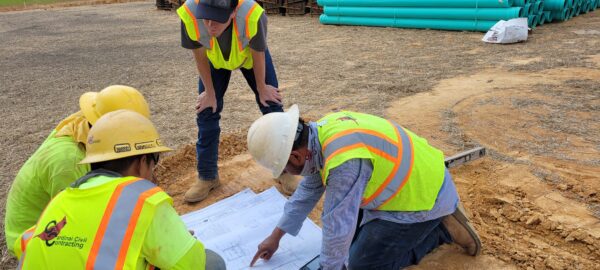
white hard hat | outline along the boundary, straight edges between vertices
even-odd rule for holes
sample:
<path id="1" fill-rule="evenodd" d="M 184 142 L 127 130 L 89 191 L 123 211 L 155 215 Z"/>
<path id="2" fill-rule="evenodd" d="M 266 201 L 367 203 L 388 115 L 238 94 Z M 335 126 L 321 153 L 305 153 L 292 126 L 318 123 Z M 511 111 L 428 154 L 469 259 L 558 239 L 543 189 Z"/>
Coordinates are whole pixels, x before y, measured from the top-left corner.
<path id="1" fill-rule="evenodd" d="M 274 177 L 279 177 L 283 171 L 286 165 L 293 146 L 299 119 L 299 111 L 298 106 L 294 104 L 289 108 L 287 112 L 275 112 L 264 115 L 255 121 L 251 126 L 248 132 L 247 140 L 249 152 L 258 163 L 272 171 Z"/>

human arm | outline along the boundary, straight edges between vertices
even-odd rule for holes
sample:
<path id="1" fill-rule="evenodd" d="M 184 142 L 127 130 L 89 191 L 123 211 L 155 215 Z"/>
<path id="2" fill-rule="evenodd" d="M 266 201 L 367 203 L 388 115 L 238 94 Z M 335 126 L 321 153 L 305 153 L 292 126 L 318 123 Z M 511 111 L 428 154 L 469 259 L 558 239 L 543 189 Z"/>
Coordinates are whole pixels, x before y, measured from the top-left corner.
<path id="1" fill-rule="evenodd" d="M 284 213 L 275 229 L 258 247 L 258 249 L 251 263 L 252 266 L 259 257 L 268 261 L 278 248 L 280 239 L 287 233 L 294 236 L 298 234 L 304 221 L 321 197 L 325 189 L 319 175 L 315 175 L 307 176 L 302 179 L 293 195 L 289 198 L 284 207 Z"/>
<path id="2" fill-rule="evenodd" d="M 268 101 L 274 102 L 278 104 L 282 104 L 282 95 L 276 87 L 266 84 L 265 75 L 266 77 L 266 63 L 265 52 L 267 49 L 267 44 L 266 40 L 267 34 L 267 16 L 263 13 L 259 19 L 256 35 L 249 41 L 249 46 L 253 60 L 253 71 L 261 104 L 266 107 L 270 105 L 266 102 Z"/>
<path id="3" fill-rule="evenodd" d="M 323 237 L 320 258 L 321 267 L 325 270 L 332 269 L 338 270 L 343 269 L 356 228 L 358 222 L 358 213 L 360 209 L 360 205 L 365 186 L 372 173 L 372 168 L 371 164 L 368 160 L 360 159 L 352 159 L 331 170 L 328 177 L 327 186 L 327 190 L 323 207 L 322 224 L 323 222 Z"/>
<path id="4" fill-rule="evenodd" d="M 192 236 L 179 216 L 169 202 L 163 202 L 157 206 L 154 216 L 148 229 L 142 249 L 142 256 L 151 264 L 162 269 L 195 269 L 204 262 L 205 253 L 203 245 Z"/>

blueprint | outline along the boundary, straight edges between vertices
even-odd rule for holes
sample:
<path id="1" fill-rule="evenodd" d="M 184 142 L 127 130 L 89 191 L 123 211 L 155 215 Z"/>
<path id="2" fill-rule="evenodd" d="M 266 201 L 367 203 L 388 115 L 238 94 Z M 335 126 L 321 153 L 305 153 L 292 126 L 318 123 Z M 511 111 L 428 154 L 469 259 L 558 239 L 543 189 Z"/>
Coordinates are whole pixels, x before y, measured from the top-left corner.
<path id="1" fill-rule="evenodd" d="M 283 208 L 286 200 L 275 188 L 271 188 L 257 195 L 248 188 L 228 198 L 200 210 L 186 214 L 182 218 L 187 227 L 195 232 L 195 236 L 209 249 L 214 251 L 223 257 L 227 265 L 227 269 L 236 270 L 243 269 L 283 269 L 287 270 L 298 269 L 320 253 L 321 243 L 321 229 L 309 219 L 306 219 L 301 230 L 297 236 L 286 235 L 282 238 L 279 248 L 273 257 L 268 261 L 259 259 L 252 268 L 248 267 L 257 250 L 257 245 L 270 234 L 277 224 L 283 212 Z"/>

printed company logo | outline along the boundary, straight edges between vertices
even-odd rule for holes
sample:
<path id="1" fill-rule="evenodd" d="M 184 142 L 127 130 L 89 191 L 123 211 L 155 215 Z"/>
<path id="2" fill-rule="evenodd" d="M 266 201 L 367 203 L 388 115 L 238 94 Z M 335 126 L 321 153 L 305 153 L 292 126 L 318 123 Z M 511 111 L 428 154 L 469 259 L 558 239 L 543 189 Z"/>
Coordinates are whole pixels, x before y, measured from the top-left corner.
<path id="1" fill-rule="evenodd" d="M 95 140 L 93 136 L 89 136 L 87 140 L 87 144 L 90 145 L 95 143 L 99 143 L 101 141 L 99 140 Z"/>
<path id="2" fill-rule="evenodd" d="M 127 152 L 131 151 L 131 147 L 129 143 L 121 143 L 123 144 L 118 144 L 114 145 L 114 152 L 117 153 Z"/>
<path id="3" fill-rule="evenodd" d="M 155 142 L 151 141 L 147 142 L 137 143 L 135 145 L 135 149 L 137 150 L 141 150 L 155 148 L 156 146 Z"/>
<path id="4" fill-rule="evenodd" d="M 50 221 L 46 226 L 43 232 L 34 237 L 38 237 L 46 242 L 46 246 L 50 247 L 51 246 L 56 242 L 52 241 L 59 235 L 61 231 L 66 225 L 67 221 L 65 216 L 58 224 L 55 220 Z"/>
<path id="5" fill-rule="evenodd" d="M 350 116 L 342 116 L 344 117 L 340 117 L 335 120 L 342 121 L 354 121 L 358 126 L 358 123 L 356 119 Z"/>
<path id="6" fill-rule="evenodd" d="M 67 221 L 65 216 L 58 224 L 55 220 L 50 221 L 46 226 L 43 232 L 36 236 L 45 241 L 46 246 L 50 247 L 52 246 L 56 246 L 71 247 L 75 248 L 82 249 L 87 242 L 87 237 L 82 237 L 76 236 L 76 237 L 65 235 L 60 234 L 63 228 L 67 225 Z"/>

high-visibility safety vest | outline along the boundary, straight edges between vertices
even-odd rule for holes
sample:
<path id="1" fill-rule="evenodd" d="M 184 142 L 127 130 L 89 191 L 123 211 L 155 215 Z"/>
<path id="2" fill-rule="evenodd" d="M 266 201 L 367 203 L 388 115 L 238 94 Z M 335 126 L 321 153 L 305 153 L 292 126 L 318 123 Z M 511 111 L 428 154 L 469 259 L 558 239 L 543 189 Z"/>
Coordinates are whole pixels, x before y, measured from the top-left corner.
<path id="1" fill-rule="evenodd" d="M 321 119 L 317 123 L 319 140 L 321 144 L 324 162 L 324 167 L 321 173 L 324 185 L 327 185 L 327 178 L 331 170 L 351 159 L 369 159 L 373 165 L 373 171 L 363 194 L 361 205 L 362 209 L 389 211 L 427 211 L 433 208 L 444 179 L 445 172 L 444 157 L 441 151 L 429 145 L 426 140 L 388 120 L 372 115 L 344 111 L 330 114 Z"/>
<path id="2" fill-rule="evenodd" d="M 198 4 L 200 0 L 187 0 L 181 7 L 177 9 L 177 13 L 185 25 L 186 32 L 191 40 L 198 41 L 202 46 L 206 48 L 206 54 L 215 69 L 221 69 L 234 70 L 239 68 L 252 69 L 253 65 L 253 60 L 250 49 L 248 46 L 250 41 L 257 33 L 259 19 L 265 10 L 253 0 L 240 0 L 238 4 L 238 10 L 236 15 L 232 21 L 233 28 L 230 54 L 228 60 L 225 60 L 216 38 L 209 35 L 207 29 L 201 19 L 198 19 L 197 12 Z"/>
<path id="3" fill-rule="evenodd" d="M 141 252 L 146 233 L 151 223 L 157 206 L 164 202 L 172 203 L 172 199 L 163 191 L 150 181 L 133 177 L 124 177 L 116 180 L 111 176 L 112 181 L 97 186 L 84 189 L 68 188 L 56 196 L 45 209 L 36 226 L 21 235 L 19 269 L 153 269 L 142 257 Z M 102 175 L 97 177 L 110 177 Z"/>

